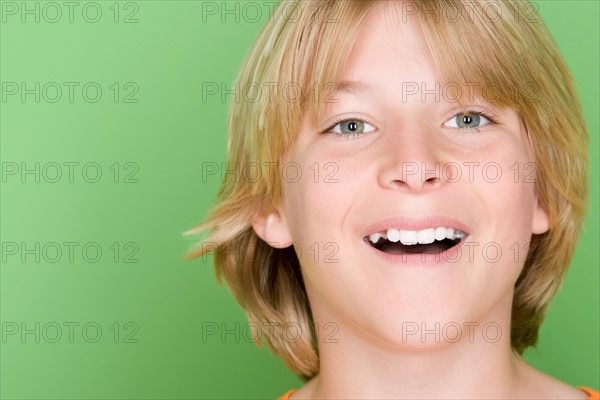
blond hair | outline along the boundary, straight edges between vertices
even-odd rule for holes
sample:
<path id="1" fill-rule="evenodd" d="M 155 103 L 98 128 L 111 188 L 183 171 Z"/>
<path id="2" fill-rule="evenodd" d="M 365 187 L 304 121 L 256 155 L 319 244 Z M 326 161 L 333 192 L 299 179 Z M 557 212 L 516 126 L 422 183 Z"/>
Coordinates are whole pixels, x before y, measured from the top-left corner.
<path id="1" fill-rule="evenodd" d="M 187 255 L 191 259 L 214 250 L 214 264 L 219 283 L 224 279 L 251 322 L 259 323 L 265 334 L 267 345 L 282 357 L 289 369 L 306 380 L 319 372 L 319 360 L 312 316 L 297 257 L 292 247 L 277 249 L 264 242 L 250 226 L 254 218 L 272 212 L 282 199 L 282 172 L 270 170 L 293 143 L 307 114 L 315 121 L 322 115 L 328 82 L 337 82 L 362 22 L 378 1 L 283 0 L 271 20 L 263 29 L 246 58 L 236 81 L 243 87 L 271 83 L 293 83 L 302 90 L 302 96 L 292 101 L 278 89 L 253 101 L 233 102 L 230 109 L 227 169 L 231 170 L 250 164 L 260 168 L 262 180 L 226 178 L 221 185 L 218 202 L 203 223 L 186 233 L 208 232 L 208 237 Z M 550 220 L 550 230 L 541 235 L 533 235 L 523 270 L 515 285 L 511 325 L 511 347 L 518 354 L 537 343 L 538 332 L 550 302 L 562 284 L 581 230 L 587 205 L 587 132 L 571 75 L 546 27 L 536 14 L 531 14 L 526 1 L 458 0 L 434 1 L 421 0 L 405 3 L 418 13 L 428 49 L 445 82 L 477 82 L 481 88 L 492 84 L 496 90 L 495 101 L 500 105 L 511 106 L 518 112 L 530 136 L 536 165 L 536 193 Z M 292 323 L 302 327 L 303 336 L 298 340 L 286 340 L 283 334 L 271 334 Z"/>

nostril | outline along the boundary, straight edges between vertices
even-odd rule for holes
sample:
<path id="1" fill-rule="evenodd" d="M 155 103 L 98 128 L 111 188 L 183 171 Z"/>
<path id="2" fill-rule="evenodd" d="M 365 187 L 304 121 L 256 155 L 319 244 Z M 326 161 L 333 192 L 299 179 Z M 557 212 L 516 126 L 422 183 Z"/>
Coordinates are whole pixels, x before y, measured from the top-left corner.
<path id="1" fill-rule="evenodd" d="M 396 188 L 423 189 L 430 186 L 436 186 L 440 185 L 443 181 L 442 177 L 438 174 L 431 171 L 428 170 L 419 172 L 407 173 L 402 177 L 394 177 L 397 179 L 390 180 L 387 187 Z"/>
<path id="2" fill-rule="evenodd" d="M 408 184 L 405 182 L 401 180 L 394 180 L 391 182 L 391 186 L 396 187 L 402 187 Z"/>

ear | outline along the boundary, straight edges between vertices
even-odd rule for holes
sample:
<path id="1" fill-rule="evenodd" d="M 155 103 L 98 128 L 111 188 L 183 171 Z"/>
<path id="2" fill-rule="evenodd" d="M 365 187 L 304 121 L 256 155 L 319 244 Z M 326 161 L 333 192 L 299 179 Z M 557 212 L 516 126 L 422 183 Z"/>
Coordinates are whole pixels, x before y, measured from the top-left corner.
<path id="1" fill-rule="evenodd" d="M 279 211 L 275 211 L 267 215 L 255 218 L 252 223 L 253 228 L 257 235 L 269 245 L 275 248 L 284 248 L 292 245 L 292 241 L 287 222 L 284 215 L 282 215 Z"/>
<path id="2" fill-rule="evenodd" d="M 535 199 L 535 203 L 533 212 L 532 225 L 532 234 L 542 234 L 548 231 L 550 227 L 550 219 L 548 213 L 541 205 L 539 200 L 536 195 Z"/>

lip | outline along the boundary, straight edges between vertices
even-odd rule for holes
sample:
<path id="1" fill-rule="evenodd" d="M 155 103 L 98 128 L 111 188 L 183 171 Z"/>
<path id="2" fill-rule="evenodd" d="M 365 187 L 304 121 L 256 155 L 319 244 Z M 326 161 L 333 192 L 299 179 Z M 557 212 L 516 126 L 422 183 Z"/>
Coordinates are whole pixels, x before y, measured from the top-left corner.
<path id="1" fill-rule="evenodd" d="M 369 249 L 388 262 L 395 264 L 400 264 L 408 266 L 434 266 L 442 264 L 453 264 L 460 260 L 462 255 L 463 247 L 470 235 L 470 228 L 464 223 L 454 218 L 436 215 L 420 218 L 396 217 L 377 222 L 367 227 L 363 236 L 363 242 Z M 410 230 L 419 230 L 437 227 L 444 226 L 465 232 L 465 235 L 458 244 L 440 253 L 434 254 L 425 253 L 417 254 L 389 254 L 379 250 L 374 247 L 368 242 L 367 238 L 370 234 L 392 228 Z"/>
<path id="2" fill-rule="evenodd" d="M 362 237 L 365 238 L 374 233 L 390 229 L 392 228 L 416 231 L 441 226 L 448 227 L 465 232 L 466 233 L 465 238 L 470 234 L 470 228 L 465 223 L 453 218 L 442 216 L 429 216 L 431 217 L 417 218 L 399 217 L 391 218 L 377 222 L 367 227 Z"/>
<path id="3" fill-rule="evenodd" d="M 454 246 L 440 253 L 432 254 L 427 253 L 415 254 L 389 254 L 379 250 L 370 245 L 366 239 L 363 240 L 363 244 L 367 247 L 379 257 L 389 263 L 399 265 L 417 267 L 431 267 L 457 263 L 462 258 L 463 252 L 463 247 L 467 241 L 467 236 Z"/>

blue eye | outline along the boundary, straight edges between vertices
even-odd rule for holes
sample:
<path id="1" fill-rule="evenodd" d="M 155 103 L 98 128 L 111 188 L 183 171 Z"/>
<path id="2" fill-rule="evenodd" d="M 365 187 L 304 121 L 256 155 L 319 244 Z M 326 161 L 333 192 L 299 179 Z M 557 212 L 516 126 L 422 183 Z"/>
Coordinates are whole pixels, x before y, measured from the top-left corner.
<path id="1" fill-rule="evenodd" d="M 448 120 L 444 126 L 454 128 L 458 128 L 462 130 L 478 130 L 478 128 L 495 123 L 491 116 L 481 111 L 469 111 L 465 112 L 461 112 L 457 114 L 449 120 Z"/>
<path id="2" fill-rule="evenodd" d="M 343 119 L 337 121 L 322 133 L 332 133 L 343 136 L 353 136 L 371 132 L 375 131 L 375 127 L 360 119 L 352 118 L 348 119 Z M 368 127 L 373 128 L 367 131 Z"/>

